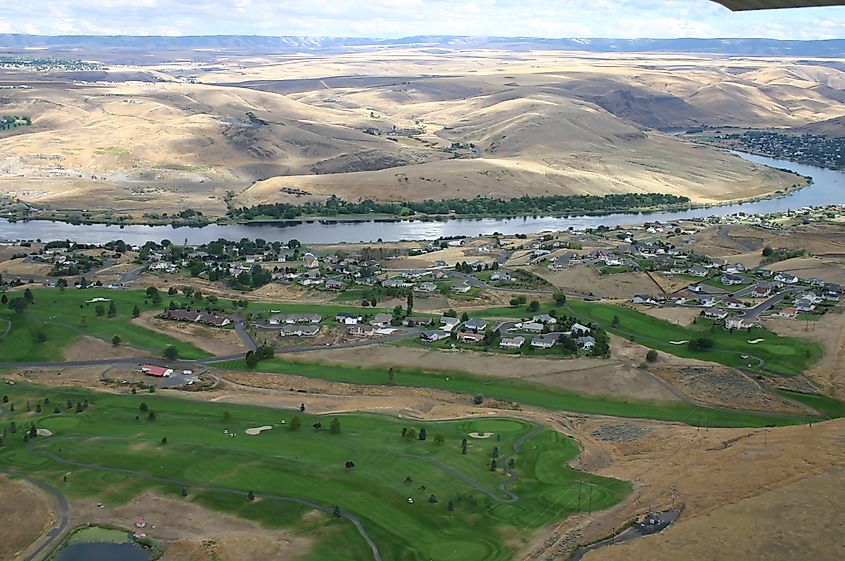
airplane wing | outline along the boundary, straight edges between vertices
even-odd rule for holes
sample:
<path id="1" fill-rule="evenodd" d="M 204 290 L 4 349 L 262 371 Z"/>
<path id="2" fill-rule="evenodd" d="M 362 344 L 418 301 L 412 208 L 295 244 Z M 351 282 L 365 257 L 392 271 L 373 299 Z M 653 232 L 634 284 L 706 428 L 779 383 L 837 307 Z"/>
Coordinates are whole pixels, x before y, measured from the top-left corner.
<path id="1" fill-rule="evenodd" d="M 734 11 L 743 11 L 785 8 L 814 7 L 845 5 L 845 0 L 712 0 Z"/>

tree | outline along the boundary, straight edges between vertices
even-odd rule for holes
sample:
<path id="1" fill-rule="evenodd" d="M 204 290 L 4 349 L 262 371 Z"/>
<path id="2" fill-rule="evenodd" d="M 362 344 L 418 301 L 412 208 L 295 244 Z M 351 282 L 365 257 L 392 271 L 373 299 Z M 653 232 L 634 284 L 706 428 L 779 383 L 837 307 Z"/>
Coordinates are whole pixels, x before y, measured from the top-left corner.
<path id="1" fill-rule="evenodd" d="M 147 298 L 154 298 L 157 294 L 158 296 L 159 292 L 157 288 L 153 286 L 149 286 L 148 288 L 147 286 L 145 293 Z"/>
<path id="2" fill-rule="evenodd" d="M 428 499 L 428 501 L 430 504 L 434 504 L 438 502 L 438 500 L 435 494 L 431 494 Z"/>
<path id="3" fill-rule="evenodd" d="M 341 516 L 341 511 L 339 506 L 337 505 L 336 505 L 333 510 L 333 516 L 337 518 L 340 518 Z"/>
<path id="4" fill-rule="evenodd" d="M 527 300 L 525 296 L 521 295 L 514 298 L 510 299 L 509 303 L 511 304 L 509 305 L 516 307 L 516 306 L 520 306 L 525 304 Z"/>
<path id="5" fill-rule="evenodd" d="M 113 318 L 117 315 L 117 311 L 116 306 L 114 301 L 110 301 L 107 314 L 109 318 Z"/>
<path id="6" fill-rule="evenodd" d="M 255 368 L 258 364 L 260 360 L 257 354 L 252 351 L 248 351 L 245 358 L 246 365 L 250 368 Z"/>
<path id="7" fill-rule="evenodd" d="M 15 297 L 8 302 L 8 307 L 18 316 L 22 315 L 28 306 L 30 302 L 25 299 L 20 297 Z"/>
<path id="8" fill-rule="evenodd" d="M 17 428 L 16 421 L 12 420 L 10 424 L 9 431 L 13 434 L 17 432 Z"/>
<path id="9" fill-rule="evenodd" d="M 251 490 L 249 490 L 247 494 L 247 500 L 252 501 L 256 500 L 255 499 L 255 495 L 253 491 Z"/>
<path id="10" fill-rule="evenodd" d="M 103 305 L 99 304 L 95 306 L 95 312 L 97 317 L 101 317 L 105 315 L 105 309 Z"/>
<path id="11" fill-rule="evenodd" d="M 182 487 L 181 491 L 180 493 L 181 497 L 187 497 L 188 495 L 188 491 L 187 487 Z"/>
<path id="12" fill-rule="evenodd" d="M 483 399 L 484 401 L 483 395 L 479 394 L 475 394 L 473 397 L 473 402 L 475 405 L 479 405 L 483 404 Z"/>
<path id="13" fill-rule="evenodd" d="M 388 371 L 388 382 L 393 385 L 395 378 L 395 372 L 393 367 L 390 367 Z"/>
<path id="14" fill-rule="evenodd" d="M 135 305 L 132 310 L 132 317 L 135 318 L 139 317 L 140 315 L 140 310 L 138 306 L 136 305 Z"/>
<path id="15" fill-rule="evenodd" d="M 24 292 L 24 297 L 27 301 L 29 303 L 33 303 L 34 301 L 34 296 L 30 288 L 26 288 Z"/>
<path id="16" fill-rule="evenodd" d="M 417 437 L 416 431 L 414 429 L 410 429 L 405 433 L 404 438 L 409 441 L 414 441 Z"/>
<path id="17" fill-rule="evenodd" d="M 467 452 L 468 442 L 466 438 L 463 438 L 461 444 L 461 454 L 466 456 Z"/>
<path id="18" fill-rule="evenodd" d="M 9 300 L 7 295 L 4 292 L 1 296 L 0 294 L 0 304 L 6 305 L 7 304 Z"/>
<path id="19" fill-rule="evenodd" d="M 566 295 L 564 292 L 558 291 L 554 293 L 553 297 L 556 305 L 561 306 L 565 305 L 566 301 Z"/>
<path id="20" fill-rule="evenodd" d="M 414 298 L 413 293 L 412 291 L 408 293 L 406 303 L 407 315 L 411 316 L 413 308 L 414 304 Z"/>
<path id="21" fill-rule="evenodd" d="M 177 348 L 173 345 L 169 345 L 164 349 L 163 354 L 164 358 L 171 360 L 175 360 L 178 356 L 179 353 Z"/>
<path id="22" fill-rule="evenodd" d="M 46 342 L 47 340 L 47 335 L 45 331 L 43 329 L 39 328 L 36 332 L 35 334 L 36 342 L 40 344 Z"/>
<path id="23" fill-rule="evenodd" d="M 156 420 L 156 416 L 154 411 L 150 411 L 147 418 L 148 418 L 148 421 L 153 422 Z"/>
<path id="24" fill-rule="evenodd" d="M 528 311 L 534 313 L 540 310 L 540 305 L 539 301 L 535 300 L 533 300 L 529 303 L 528 307 Z"/>
<path id="25" fill-rule="evenodd" d="M 469 316 L 467 312 L 463 312 L 460 319 L 463 322 L 469 321 Z"/>
<path id="26" fill-rule="evenodd" d="M 338 418 L 336 417 L 335 417 L 331 420 L 330 425 L 330 432 L 334 434 L 339 434 L 341 431 L 341 424 Z"/>
<path id="27" fill-rule="evenodd" d="M 232 420 L 232 415 L 230 411 L 226 410 L 225 409 L 222 415 L 222 419 L 224 423 L 230 423 Z"/>
<path id="28" fill-rule="evenodd" d="M 122 340 L 122 338 L 118 335 L 117 334 L 113 336 L 112 341 L 113 346 L 118 346 L 121 344 Z"/>
<path id="29" fill-rule="evenodd" d="M 167 437 L 162 437 L 161 441 L 160 441 L 162 445 L 167 445 L 168 441 Z"/>
<path id="30" fill-rule="evenodd" d="M 72 400 L 67 400 L 66 403 L 66 407 L 67 409 L 71 409 L 73 407 L 73 403 Z"/>
<path id="31" fill-rule="evenodd" d="M 454 512 L 455 506 L 453 502 L 451 501 L 449 501 L 447 505 L 447 511 L 451 513 L 452 512 Z"/>
<path id="32" fill-rule="evenodd" d="M 291 419 L 290 425 L 290 429 L 295 431 L 300 429 L 302 425 L 302 422 L 300 418 L 301 417 L 295 416 Z"/>
<path id="33" fill-rule="evenodd" d="M 496 471 L 496 470 L 498 466 L 497 461 L 494 457 L 490 462 L 490 471 Z"/>
<path id="34" fill-rule="evenodd" d="M 652 349 L 647 352 L 646 357 L 646 361 L 650 363 L 653 363 L 657 361 L 658 357 L 658 353 L 656 350 Z"/>
<path id="35" fill-rule="evenodd" d="M 614 315 L 611 322 L 611 326 L 615 328 L 620 326 L 620 320 L 618 315 Z"/>
<path id="36" fill-rule="evenodd" d="M 765 246 L 762 251 L 762 255 L 763 257 L 767 257 L 771 256 L 774 252 L 774 249 L 770 246 Z"/>
<path id="37" fill-rule="evenodd" d="M 425 441 L 427 438 L 427 433 L 425 428 L 421 428 L 418 434 L 418 439 L 421 441 Z"/>

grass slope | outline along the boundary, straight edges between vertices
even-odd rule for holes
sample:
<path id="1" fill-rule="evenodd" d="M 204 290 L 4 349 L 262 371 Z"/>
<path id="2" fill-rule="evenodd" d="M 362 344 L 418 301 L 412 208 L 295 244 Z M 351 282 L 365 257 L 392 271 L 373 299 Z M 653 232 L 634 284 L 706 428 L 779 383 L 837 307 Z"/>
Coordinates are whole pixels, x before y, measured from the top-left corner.
<path id="1" fill-rule="evenodd" d="M 438 389 L 457 393 L 480 394 L 487 398 L 516 402 L 548 409 L 625 417 L 646 418 L 665 421 L 676 421 L 692 425 L 736 427 L 759 427 L 769 425 L 783 425 L 803 423 L 811 419 L 804 417 L 788 417 L 772 415 L 759 415 L 743 411 L 705 408 L 683 402 L 658 402 L 640 401 L 582 395 L 554 388 L 528 384 L 522 381 L 497 378 L 483 378 L 453 371 L 428 371 L 404 368 L 395 370 L 394 385 Z M 297 375 L 346 383 L 376 385 L 386 384 L 388 380 L 388 370 L 371 367 L 367 368 L 285 361 L 279 358 L 261 362 L 256 369 L 264 372 Z M 233 370 L 242 370 L 246 368 L 243 361 L 239 360 L 214 365 L 221 368 Z"/>
<path id="2" fill-rule="evenodd" d="M 579 479 L 593 484 L 592 507 L 595 511 L 613 506 L 630 491 L 629 483 L 579 472 L 567 466 L 580 450 L 575 442 L 551 430 L 518 420 L 499 418 L 429 423 L 401 420 L 375 415 L 338 415 L 342 430 L 337 435 L 327 429 L 330 418 L 302 415 L 303 428 L 293 431 L 289 425 L 295 413 L 251 406 L 225 405 L 175 399 L 154 394 L 114 395 L 22 385 L 8 388 L 10 401 L 17 404 L 15 413 L 5 412 L 1 424 L 7 428 L 13 418 L 20 428 L 0 451 L 0 461 L 5 466 L 37 476 L 72 496 L 122 503 L 151 486 L 176 495 L 183 484 L 190 489 L 187 499 L 252 518 L 270 526 L 294 527 L 320 541 L 306 559 L 313 561 L 336 559 L 338 550 L 355 559 L 373 558 L 366 545 L 347 520 L 324 517 L 318 525 L 303 517 L 311 508 L 267 498 L 247 501 L 247 491 L 309 499 L 331 510 L 336 505 L 360 519 L 386 559 L 453 561 L 507 560 L 515 544 L 527 542 L 535 530 L 574 513 L 578 505 Z M 500 487 L 510 479 L 502 469 L 490 470 L 490 461 L 497 447 L 504 465 L 520 439 L 524 441 L 521 452 L 514 456 L 516 479 L 509 489 L 519 497 L 513 501 Z M 32 424 L 53 431 L 54 436 L 23 443 L 21 433 Z M 51 412 L 57 403 L 63 412 L 44 414 L 25 413 L 24 402 L 43 402 L 46 396 L 52 400 L 44 409 Z M 179 481 L 173 485 L 103 468 L 130 470 Z M 497 436 L 484 440 L 469 438 L 467 455 L 461 455 L 461 440 L 473 432 L 491 432 Z M 402 428 L 428 431 L 426 441 L 403 439 Z M 65 408 L 65 401 L 90 400 L 90 407 L 80 414 Z M 275 427 L 259 436 L 244 435 L 244 429 L 264 425 Z M 234 494 L 203 490 L 199 485 L 213 485 L 236 490 Z M 98 467 L 68 466 L 44 453 Z M 139 412 L 141 402 L 157 415 L 153 422 Z M 310 428 L 313 422 L 322 422 L 323 431 Z M 354 461 L 355 469 L 345 469 L 345 461 Z M 435 442 L 435 434 L 443 435 L 443 444 Z M 223 432 L 227 429 L 237 434 L 233 439 Z M 67 484 L 61 479 L 70 470 Z M 513 537 L 504 543 L 503 533 Z"/>

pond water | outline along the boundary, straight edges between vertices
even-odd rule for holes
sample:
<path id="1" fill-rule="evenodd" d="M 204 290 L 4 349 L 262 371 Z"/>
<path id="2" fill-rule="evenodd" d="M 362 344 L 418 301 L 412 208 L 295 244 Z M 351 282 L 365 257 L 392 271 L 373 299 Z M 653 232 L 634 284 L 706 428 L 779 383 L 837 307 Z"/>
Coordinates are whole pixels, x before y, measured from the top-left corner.
<path id="1" fill-rule="evenodd" d="M 725 216 L 737 213 L 771 213 L 808 206 L 845 203 L 845 172 L 765 157 L 738 153 L 746 160 L 788 170 L 813 178 L 813 185 L 780 198 L 702 209 L 649 213 L 618 213 L 598 216 L 538 217 L 431 220 L 313 220 L 258 224 L 209 225 L 201 227 L 184 227 L 129 225 L 124 227 L 98 224 L 76 225 L 51 221 L 10 222 L 0 219 L 0 238 L 50 241 L 69 239 L 83 243 L 104 243 L 119 238 L 131 244 L 141 244 L 149 240 L 159 242 L 165 238 L 180 244 L 185 240 L 194 245 L 220 239 L 262 238 L 268 241 L 286 241 L 294 238 L 304 243 L 373 242 L 377 241 L 428 240 L 449 236 L 472 236 L 496 232 L 511 234 L 586 228 L 604 225 L 608 227 L 652 221 L 664 221 L 712 216 Z"/>
<path id="2" fill-rule="evenodd" d="M 92 543 L 80 543 L 68 545 L 58 555 L 56 561 L 149 561 L 149 551 L 133 543 L 117 543 L 94 542 Z"/>

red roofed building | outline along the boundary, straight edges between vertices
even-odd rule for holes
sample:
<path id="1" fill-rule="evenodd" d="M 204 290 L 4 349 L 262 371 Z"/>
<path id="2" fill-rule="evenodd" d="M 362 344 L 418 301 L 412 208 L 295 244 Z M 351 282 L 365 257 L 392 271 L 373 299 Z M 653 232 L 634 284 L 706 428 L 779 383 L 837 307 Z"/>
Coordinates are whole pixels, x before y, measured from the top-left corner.
<path id="1" fill-rule="evenodd" d="M 155 377 L 168 377 L 173 373 L 173 369 L 158 366 L 154 365 L 142 365 L 141 371 L 147 375 Z"/>

